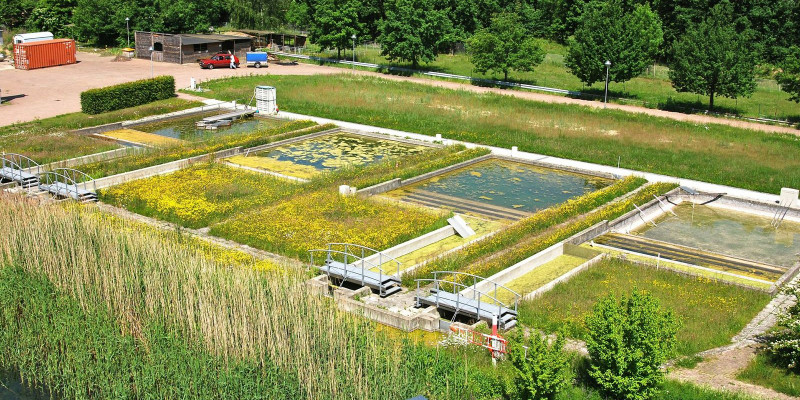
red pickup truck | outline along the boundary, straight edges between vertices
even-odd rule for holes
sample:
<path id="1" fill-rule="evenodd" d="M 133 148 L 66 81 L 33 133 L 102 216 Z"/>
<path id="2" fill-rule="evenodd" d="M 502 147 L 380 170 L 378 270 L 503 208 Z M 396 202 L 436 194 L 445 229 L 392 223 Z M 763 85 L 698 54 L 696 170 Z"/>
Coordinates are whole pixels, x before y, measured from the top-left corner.
<path id="1" fill-rule="evenodd" d="M 209 58 L 197 60 L 201 68 L 213 69 L 216 68 L 230 68 L 231 58 L 233 58 L 234 64 L 238 69 L 239 65 L 239 59 L 234 55 L 227 54 L 223 53 L 219 53 Z"/>

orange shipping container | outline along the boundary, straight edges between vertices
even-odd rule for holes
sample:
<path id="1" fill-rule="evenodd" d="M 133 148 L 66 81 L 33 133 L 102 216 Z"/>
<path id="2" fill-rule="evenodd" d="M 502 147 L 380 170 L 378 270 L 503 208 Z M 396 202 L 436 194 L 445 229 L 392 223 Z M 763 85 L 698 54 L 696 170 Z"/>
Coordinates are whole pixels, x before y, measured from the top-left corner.
<path id="1" fill-rule="evenodd" d="M 17 44 L 14 45 L 14 56 L 15 68 L 25 70 L 76 63 L 76 48 L 75 41 L 71 39 L 56 39 L 54 40 L 49 40 Z"/>

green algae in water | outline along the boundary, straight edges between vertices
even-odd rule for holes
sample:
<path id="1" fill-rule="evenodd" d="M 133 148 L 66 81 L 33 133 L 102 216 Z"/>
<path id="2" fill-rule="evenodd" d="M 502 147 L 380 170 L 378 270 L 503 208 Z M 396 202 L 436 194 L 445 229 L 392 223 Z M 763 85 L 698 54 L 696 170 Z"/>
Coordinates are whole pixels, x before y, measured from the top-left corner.
<path id="1" fill-rule="evenodd" d="M 673 209 L 678 216 L 666 215 L 655 221 L 657 227 L 645 226 L 633 233 L 647 238 L 690 247 L 721 254 L 779 266 L 790 267 L 799 260 L 797 255 L 800 251 L 800 224 L 785 220 L 777 231 L 770 224 L 770 218 L 751 214 L 708 206 L 695 205 L 684 203 Z"/>
<path id="2" fill-rule="evenodd" d="M 294 163 L 313 167 L 319 170 L 333 170 L 348 165 L 364 165 L 377 162 L 385 158 L 416 154 L 428 149 L 424 146 L 415 146 L 392 140 L 377 140 L 354 135 L 336 134 L 308 140 L 280 147 L 259 155 L 273 158 L 282 161 L 288 161 Z"/>
<path id="3" fill-rule="evenodd" d="M 284 122 L 269 119 L 253 117 L 235 121 L 229 127 L 220 127 L 215 130 L 198 129 L 195 123 L 206 117 L 217 115 L 220 113 L 206 113 L 157 123 L 142 125 L 134 127 L 137 130 L 171 138 L 192 141 L 205 140 L 214 137 L 234 134 L 251 132 L 260 129 L 268 128 L 279 125 Z"/>
<path id="4" fill-rule="evenodd" d="M 411 192 L 418 189 L 454 197 L 527 212 L 534 212 L 602 188 L 611 184 L 610 180 L 579 174 L 537 167 L 527 164 L 497 160 L 491 160 L 476 164 L 407 188 Z"/>

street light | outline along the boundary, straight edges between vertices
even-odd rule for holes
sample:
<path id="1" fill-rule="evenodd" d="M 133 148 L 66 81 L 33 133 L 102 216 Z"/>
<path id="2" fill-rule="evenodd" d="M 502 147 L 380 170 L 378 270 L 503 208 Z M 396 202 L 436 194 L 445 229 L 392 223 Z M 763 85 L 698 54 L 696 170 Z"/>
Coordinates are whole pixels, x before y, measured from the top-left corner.
<path id="1" fill-rule="evenodd" d="M 353 41 L 353 71 L 355 67 L 355 41 L 357 37 L 356 34 L 352 34 L 351 38 Z"/>
<path id="2" fill-rule="evenodd" d="M 152 47 L 149 47 L 151 64 L 151 80 L 154 76 L 153 67 L 153 60 L 154 50 L 154 46 L 150 46 Z"/>
<path id="3" fill-rule="evenodd" d="M 604 108 L 606 108 L 607 100 L 608 96 L 609 76 L 609 69 L 611 65 L 611 63 L 608 59 L 604 64 L 606 67 L 606 76 L 605 89 L 604 104 Z"/>
<path id="4" fill-rule="evenodd" d="M 127 39 L 127 45 L 128 49 L 130 46 L 129 23 L 129 19 L 127 16 L 125 19 L 126 23 Z"/>

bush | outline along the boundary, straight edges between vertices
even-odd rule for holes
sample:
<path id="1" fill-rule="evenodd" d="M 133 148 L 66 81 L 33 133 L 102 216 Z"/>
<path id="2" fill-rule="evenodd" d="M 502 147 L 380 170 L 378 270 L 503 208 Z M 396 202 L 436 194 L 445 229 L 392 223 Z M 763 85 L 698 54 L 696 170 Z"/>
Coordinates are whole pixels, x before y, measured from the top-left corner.
<path id="1" fill-rule="evenodd" d="M 778 323 L 779 328 L 767 338 L 767 350 L 771 360 L 777 365 L 787 369 L 796 373 L 800 373 L 800 301 L 800 287 L 790 287 L 786 290 L 789 295 L 794 297 L 795 303 L 784 313 L 779 316 Z"/>
<path id="2" fill-rule="evenodd" d="M 175 92 L 174 76 L 160 76 L 155 78 L 136 81 L 95 89 L 91 89 L 81 93 L 81 103 L 82 111 L 87 114 L 97 114 L 141 105 L 173 97 Z"/>
<path id="3" fill-rule="evenodd" d="M 562 390 L 570 384 L 572 376 L 569 355 L 563 350 L 565 339 L 559 335 L 552 343 L 548 343 L 548 338 L 534 332 L 525 339 L 520 333 L 511 338 L 509 356 L 516 374 L 515 379 L 516 390 L 520 399 L 552 399 Z"/>
<path id="4" fill-rule="evenodd" d="M 629 297 L 623 296 L 619 302 L 613 294 L 596 304 L 593 313 L 587 317 L 587 325 L 589 332 L 587 346 L 591 361 L 588 373 L 605 393 L 616 399 L 644 400 L 654 397 L 663 380 L 664 372 L 660 367 L 675 351 L 677 342 L 676 335 L 679 326 L 671 311 L 662 310 L 658 300 L 650 294 L 635 289 Z"/>

